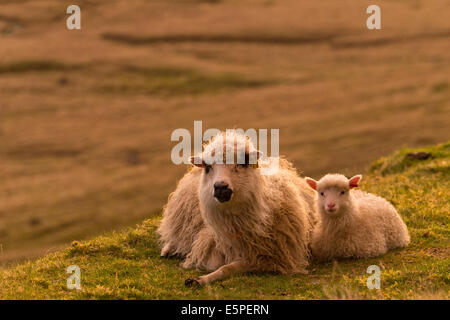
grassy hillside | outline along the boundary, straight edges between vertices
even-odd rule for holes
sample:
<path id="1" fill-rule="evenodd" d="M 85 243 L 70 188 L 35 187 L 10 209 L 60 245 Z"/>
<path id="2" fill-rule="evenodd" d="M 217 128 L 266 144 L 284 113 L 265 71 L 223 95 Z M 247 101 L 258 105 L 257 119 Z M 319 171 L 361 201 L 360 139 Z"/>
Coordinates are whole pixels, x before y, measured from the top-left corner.
<path id="1" fill-rule="evenodd" d="M 379 258 L 360 260 L 349 260 L 332 263 L 312 264 L 310 275 L 283 276 L 268 274 L 243 275 L 217 283 L 205 288 L 185 288 L 184 279 L 199 274 L 196 270 L 187 271 L 180 268 L 178 259 L 160 259 L 155 230 L 159 222 L 159 218 L 147 220 L 136 228 L 120 233 L 114 233 L 83 242 L 73 242 L 70 247 L 60 252 L 0 272 L 0 297 L 6 299 L 43 299 L 47 298 L 66 299 L 233 299 L 307 299 L 330 298 L 408 299 L 419 298 L 449 298 L 450 280 L 450 142 L 436 146 L 417 150 L 404 149 L 389 157 L 378 160 L 364 177 L 363 189 L 384 196 L 396 206 L 409 228 L 412 240 L 411 245 L 407 249 L 393 251 Z M 70 265 L 78 265 L 82 271 L 82 289 L 71 291 L 66 288 L 66 268 Z M 368 290 L 365 285 L 367 277 L 366 268 L 374 264 L 381 266 L 381 290 Z M 425 160 L 410 159 L 407 154 L 413 151 L 431 152 L 431 157 Z"/>
<path id="2" fill-rule="evenodd" d="M 366 8 L 372 1 L 351 0 L 343 1 L 254 0 L 78 0 L 82 13 L 82 30 L 73 32 L 66 29 L 66 8 L 71 2 L 56 0 L 0 0 L 0 242 L 0 265 L 16 263 L 22 259 L 44 255 L 77 239 L 88 239 L 105 232 L 135 225 L 158 212 L 185 169 L 170 162 L 172 130 L 185 128 L 192 132 L 194 120 L 203 120 L 203 128 L 252 128 L 280 129 L 280 153 L 285 155 L 300 169 L 312 177 L 336 170 L 349 175 L 368 166 L 372 161 L 403 146 L 421 147 L 449 140 L 450 98 L 450 27 L 448 0 L 421 1 L 417 0 L 382 1 L 382 30 L 367 30 L 366 25 Z"/>

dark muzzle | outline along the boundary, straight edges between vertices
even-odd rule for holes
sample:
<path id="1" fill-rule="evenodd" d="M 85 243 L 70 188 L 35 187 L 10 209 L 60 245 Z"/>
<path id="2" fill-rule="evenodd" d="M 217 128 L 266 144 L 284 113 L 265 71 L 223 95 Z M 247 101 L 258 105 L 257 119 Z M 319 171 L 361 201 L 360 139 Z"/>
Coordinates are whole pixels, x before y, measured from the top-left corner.
<path id="1" fill-rule="evenodd" d="M 222 181 L 220 182 L 216 182 L 214 185 L 214 197 L 220 202 L 226 202 L 230 200 L 233 192 L 229 187 L 228 184 Z"/>

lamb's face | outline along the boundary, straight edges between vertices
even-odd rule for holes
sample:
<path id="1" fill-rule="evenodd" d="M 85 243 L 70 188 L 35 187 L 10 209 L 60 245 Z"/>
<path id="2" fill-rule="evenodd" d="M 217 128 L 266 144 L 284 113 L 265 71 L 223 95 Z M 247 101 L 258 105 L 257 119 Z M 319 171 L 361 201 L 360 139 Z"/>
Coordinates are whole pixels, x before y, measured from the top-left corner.
<path id="1" fill-rule="evenodd" d="M 320 181 L 317 189 L 318 193 L 318 197 L 319 207 L 322 213 L 326 214 L 330 216 L 339 216 L 346 212 L 346 209 L 350 206 L 349 189 L 348 184 L 344 184 L 331 186 L 321 186 Z"/>
<path id="2" fill-rule="evenodd" d="M 318 205 L 321 213 L 326 216 L 335 217 L 343 215 L 351 205 L 350 189 L 358 186 L 359 181 L 361 180 L 362 176 L 358 175 L 348 179 L 344 176 L 339 174 L 327 174 L 317 182 L 311 178 L 306 178 L 306 182 L 314 189 L 318 191 Z"/>

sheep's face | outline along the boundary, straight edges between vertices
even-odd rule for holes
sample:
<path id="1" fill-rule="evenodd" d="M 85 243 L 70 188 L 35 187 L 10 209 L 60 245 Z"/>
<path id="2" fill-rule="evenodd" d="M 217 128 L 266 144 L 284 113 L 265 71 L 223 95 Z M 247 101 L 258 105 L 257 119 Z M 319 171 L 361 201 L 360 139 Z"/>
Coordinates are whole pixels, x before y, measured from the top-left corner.
<path id="1" fill-rule="evenodd" d="M 206 164 L 204 166 L 201 182 L 200 191 L 201 195 L 206 202 L 216 205 L 233 204 L 248 201 L 248 199 L 254 191 L 259 181 L 259 170 L 246 164 Z"/>
<path id="2" fill-rule="evenodd" d="M 318 203 L 320 212 L 325 215 L 336 217 L 345 214 L 351 205 L 350 190 L 352 188 L 357 187 L 361 177 L 360 175 L 348 179 L 344 176 L 335 174 L 336 175 L 327 175 L 322 178 L 318 182 L 310 178 L 306 178 L 307 183 L 318 192 Z"/>
<path id="3" fill-rule="evenodd" d="M 215 206 L 226 207 L 253 200 L 252 196 L 257 189 L 261 178 L 257 163 L 260 153 L 259 151 L 255 150 L 248 140 L 240 136 L 232 134 L 222 134 L 215 137 L 210 144 L 206 146 L 204 152 L 199 156 L 191 158 L 191 162 L 196 166 L 203 168 L 200 189 L 200 196 L 203 203 L 209 206 Z M 240 146 L 237 142 L 242 142 Z"/>

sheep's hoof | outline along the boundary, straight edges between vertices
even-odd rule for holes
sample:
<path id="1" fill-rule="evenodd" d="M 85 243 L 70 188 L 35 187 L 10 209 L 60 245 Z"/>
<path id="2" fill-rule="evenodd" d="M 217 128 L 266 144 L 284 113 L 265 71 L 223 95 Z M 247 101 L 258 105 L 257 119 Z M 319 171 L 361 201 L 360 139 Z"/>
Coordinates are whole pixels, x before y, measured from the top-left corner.
<path id="1" fill-rule="evenodd" d="M 170 259 L 178 256 L 176 255 L 178 254 L 175 254 L 171 252 L 167 251 L 168 252 L 161 252 L 160 256 L 161 258 Z"/>
<path id="2" fill-rule="evenodd" d="M 175 251 L 173 247 L 169 244 L 166 244 L 161 251 L 160 256 L 163 258 L 170 258 L 174 256 L 175 255 L 174 251 Z"/>
<path id="3" fill-rule="evenodd" d="M 194 287 L 200 286 L 200 282 L 197 279 L 193 278 L 189 278 L 185 280 L 185 286 L 190 287 L 192 287 L 196 286 Z"/>

